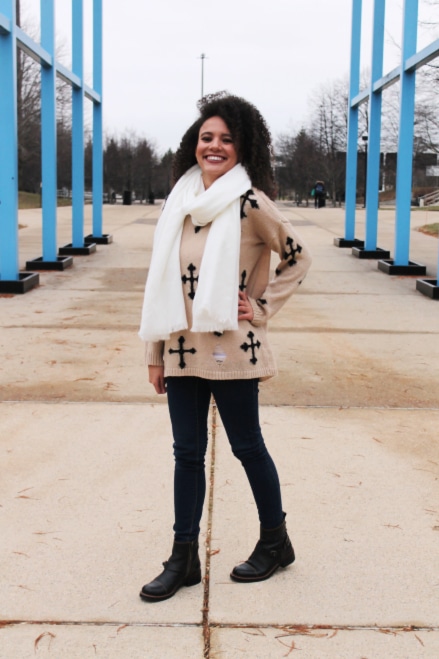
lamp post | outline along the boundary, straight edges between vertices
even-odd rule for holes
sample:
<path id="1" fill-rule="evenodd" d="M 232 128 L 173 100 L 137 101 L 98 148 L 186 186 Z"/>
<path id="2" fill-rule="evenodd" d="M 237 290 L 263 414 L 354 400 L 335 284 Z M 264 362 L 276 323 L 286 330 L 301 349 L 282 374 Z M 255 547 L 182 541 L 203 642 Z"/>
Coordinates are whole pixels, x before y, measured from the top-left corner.
<path id="1" fill-rule="evenodd" d="M 367 167 L 368 145 L 368 134 L 366 133 L 362 135 L 362 139 L 364 143 L 365 160 L 364 163 L 364 206 L 362 207 L 366 208 L 366 203 L 367 181 Z"/>
<path id="2" fill-rule="evenodd" d="M 203 98 L 204 94 L 204 61 L 206 58 L 206 56 L 203 52 L 200 57 L 201 61 L 201 98 Z"/>

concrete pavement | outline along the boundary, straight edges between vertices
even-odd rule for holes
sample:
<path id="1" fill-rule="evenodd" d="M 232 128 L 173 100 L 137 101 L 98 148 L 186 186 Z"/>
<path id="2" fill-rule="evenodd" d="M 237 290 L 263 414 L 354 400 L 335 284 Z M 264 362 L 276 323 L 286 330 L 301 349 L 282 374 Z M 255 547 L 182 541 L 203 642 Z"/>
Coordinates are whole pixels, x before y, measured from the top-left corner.
<path id="1" fill-rule="evenodd" d="M 173 599 L 152 605 L 138 599 L 139 588 L 159 572 L 172 544 L 172 444 L 166 404 L 148 385 L 141 343 L 137 336 L 142 296 L 158 206 L 104 206 L 104 228 L 115 240 L 88 257 L 76 257 L 69 271 L 40 273 L 41 286 L 22 296 L 0 296 L 0 448 L 2 471 L 0 490 L 1 583 L 0 588 L 0 659 L 113 657 L 117 659 L 209 657 L 219 659 L 301 656 L 309 659 L 439 657 L 439 456 L 437 430 L 439 423 L 439 305 L 416 291 L 414 278 L 389 276 L 377 270 L 375 261 L 359 260 L 333 245 L 333 238 L 343 235 L 343 210 L 328 208 L 317 210 L 281 204 L 285 213 L 310 246 L 315 262 L 302 288 L 271 322 L 271 340 L 279 363 L 279 377 L 261 385 L 261 419 L 264 435 L 279 469 L 289 530 L 297 555 L 296 563 L 261 584 L 240 585 L 229 580 L 230 569 L 252 551 L 258 532 L 257 514 L 242 468 L 232 456 L 219 418 L 213 408 L 210 426 L 209 489 L 202 523 L 203 585 L 181 590 Z M 428 265 L 428 276 L 436 276 L 438 240 L 415 231 L 416 226 L 437 220 L 437 213 L 413 212 L 412 260 Z M 20 263 L 41 255 L 41 211 L 20 212 Z M 394 210 L 380 210 L 379 247 L 393 250 Z M 59 209 L 59 245 L 70 242 L 70 208 Z M 357 238 L 362 238 L 364 212 L 359 210 Z"/>

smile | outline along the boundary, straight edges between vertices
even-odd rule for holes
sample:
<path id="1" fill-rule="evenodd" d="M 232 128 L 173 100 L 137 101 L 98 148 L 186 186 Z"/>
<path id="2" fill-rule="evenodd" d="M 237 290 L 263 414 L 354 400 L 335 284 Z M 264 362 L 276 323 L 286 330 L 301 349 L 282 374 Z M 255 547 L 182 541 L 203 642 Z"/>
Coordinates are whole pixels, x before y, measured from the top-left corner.
<path id="1" fill-rule="evenodd" d="M 211 156 L 207 156 L 204 158 L 210 162 L 221 162 L 225 160 L 225 158 L 220 156 L 216 156 L 210 155 Z"/>

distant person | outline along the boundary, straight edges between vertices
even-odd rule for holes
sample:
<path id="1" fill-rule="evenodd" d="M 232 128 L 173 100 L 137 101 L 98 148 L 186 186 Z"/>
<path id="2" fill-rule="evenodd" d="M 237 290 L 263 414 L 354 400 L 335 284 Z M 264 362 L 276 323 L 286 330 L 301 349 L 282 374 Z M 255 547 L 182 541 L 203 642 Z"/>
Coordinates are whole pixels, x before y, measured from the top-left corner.
<path id="1" fill-rule="evenodd" d="M 326 194 L 324 182 L 319 180 L 315 182 L 314 191 L 314 204 L 315 208 L 320 208 L 325 206 L 325 202 Z"/>
<path id="2" fill-rule="evenodd" d="M 266 333 L 267 321 L 276 313 L 302 282 L 310 265 L 310 254 L 288 220 L 283 217 L 274 203 L 275 183 L 273 174 L 271 136 L 263 118 L 253 105 L 238 97 L 220 93 L 204 97 L 199 103 L 200 116 L 184 135 L 174 161 L 174 184 L 156 228 L 152 258 L 145 290 L 140 336 L 147 342 L 146 355 L 150 381 L 158 394 L 167 394 L 174 441 L 174 534 L 172 552 L 160 575 L 141 589 L 140 596 L 147 601 L 161 601 L 173 596 L 180 587 L 198 584 L 201 580 L 198 540 L 206 487 L 205 460 L 208 438 L 207 424 L 210 401 L 213 395 L 233 452 L 243 465 L 253 493 L 260 521 L 260 538 L 248 560 L 233 569 L 230 576 L 235 581 L 246 583 L 268 579 L 280 567 L 286 567 L 295 560 L 294 550 L 287 533 L 277 470 L 266 448 L 259 424 L 258 396 L 259 382 L 276 375 L 276 368 Z M 279 261 L 274 277 L 269 277 L 270 251 L 278 253 Z M 154 469 L 154 457 L 150 457 L 149 469 Z"/>

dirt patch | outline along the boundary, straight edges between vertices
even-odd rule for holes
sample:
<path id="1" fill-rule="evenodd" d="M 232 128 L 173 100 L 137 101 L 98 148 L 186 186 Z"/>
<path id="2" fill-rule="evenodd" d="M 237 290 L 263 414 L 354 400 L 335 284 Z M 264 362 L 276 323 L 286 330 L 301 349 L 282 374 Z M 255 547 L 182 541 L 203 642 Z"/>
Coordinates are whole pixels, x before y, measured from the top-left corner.
<path id="1" fill-rule="evenodd" d="M 427 224 L 417 228 L 418 231 L 427 235 L 433 236 L 437 238 L 438 236 L 439 238 L 439 223 L 434 223 L 430 224 Z"/>

